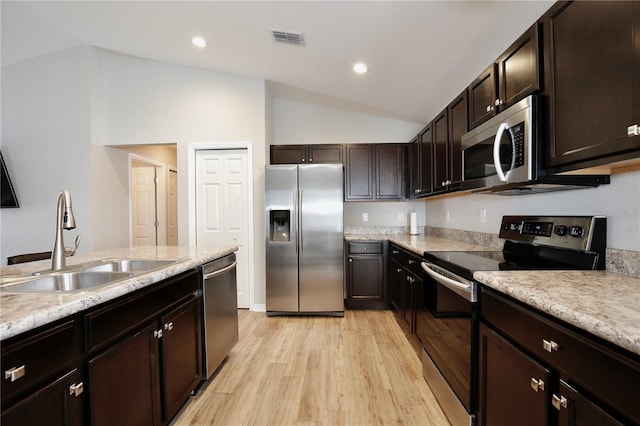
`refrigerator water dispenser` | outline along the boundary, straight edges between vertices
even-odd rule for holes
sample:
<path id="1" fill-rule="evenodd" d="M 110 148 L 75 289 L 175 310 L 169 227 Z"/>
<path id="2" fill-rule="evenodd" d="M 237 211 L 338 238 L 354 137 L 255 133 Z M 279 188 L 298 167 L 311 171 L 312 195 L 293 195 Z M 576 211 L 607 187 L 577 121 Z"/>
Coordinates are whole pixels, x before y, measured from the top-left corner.
<path id="1" fill-rule="evenodd" d="M 270 210 L 270 241 L 275 242 L 290 242 L 290 210 Z"/>

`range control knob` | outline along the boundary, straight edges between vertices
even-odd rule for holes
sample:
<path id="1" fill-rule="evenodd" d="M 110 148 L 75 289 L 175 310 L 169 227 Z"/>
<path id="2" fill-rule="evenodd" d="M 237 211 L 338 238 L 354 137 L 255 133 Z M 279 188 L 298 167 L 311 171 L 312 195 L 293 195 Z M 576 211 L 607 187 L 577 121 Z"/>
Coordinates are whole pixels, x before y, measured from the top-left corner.
<path id="1" fill-rule="evenodd" d="M 556 235 L 561 236 L 565 236 L 567 233 L 567 226 L 563 225 L 559 225 L 555 227 L 554 232 Z"/>
<path id="2" fill-rule="evenodd" d="M 584 228 L 581 226 L 571 226 L 569 232 L 571 236 L 577 238 L 582 237 L 584 232 Z"/>

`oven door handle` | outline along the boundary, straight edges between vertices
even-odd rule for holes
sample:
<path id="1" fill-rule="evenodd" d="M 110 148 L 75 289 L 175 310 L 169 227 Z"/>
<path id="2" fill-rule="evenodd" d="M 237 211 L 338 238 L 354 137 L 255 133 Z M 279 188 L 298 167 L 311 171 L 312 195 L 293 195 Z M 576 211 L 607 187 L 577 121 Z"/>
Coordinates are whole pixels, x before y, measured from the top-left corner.
<path id="1" fill-rule="evenodd" d="M 498 178 L 503 182 L 507 182 L 507 177 L 505 173 L 502 168 L 500 160 L 500 144 L 502 137 L 504 133 L 509 127 L 507 123 L 503 121 L 500 125 L 497 131 L 494 141 L 493 152 L 493 156 L 494 164 Z M 516 146 L 512 146 L 512 159 L 510 169 L 513 169 L 515 162 L 515 147 Z M 513 138 L 512 140 L 512 145 L 513 145 Z"/>
<path id="2" fill-rule="evenodd" d="M 427 262 L 422 262 L 421 265 L 424 271 L 435 280 L 444 286 L 448 288 L 471 302 L 475 302 L 476 297 L 474 289 L 474 283 L 464 280 L 466 282 L 460 282 L 443 275 L 435 270 L 433 269 L 440 269 L 437 266 Z"/>

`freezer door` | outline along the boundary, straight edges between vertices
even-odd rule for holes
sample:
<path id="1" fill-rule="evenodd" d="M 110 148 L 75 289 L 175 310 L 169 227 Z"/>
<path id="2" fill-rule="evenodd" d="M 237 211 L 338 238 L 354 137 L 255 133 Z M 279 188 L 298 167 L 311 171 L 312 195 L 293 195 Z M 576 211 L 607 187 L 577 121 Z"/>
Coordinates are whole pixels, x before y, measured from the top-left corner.
<path id="1" fill-rule="evenodd" d="M 339 164 L 299 165 L 299 168 L 299 242 L 299 300 L 301 312 L 335 312 L 344 310 L 343 271 L 344 260 L 343 253 L 343 166 Z"/>
<path id="2" fill-rule="evenodd" d="M 298 247 L 297 238 L 298 234 L 296 226 L 298 219 L 298 194 L 297 187 L 298 171 L 296 165 L 279 165 L 277 166 L 267 166 L 265 170 L 265 212 L 266 246 L 266 308 L 268 312 L 298 312 Z"/>

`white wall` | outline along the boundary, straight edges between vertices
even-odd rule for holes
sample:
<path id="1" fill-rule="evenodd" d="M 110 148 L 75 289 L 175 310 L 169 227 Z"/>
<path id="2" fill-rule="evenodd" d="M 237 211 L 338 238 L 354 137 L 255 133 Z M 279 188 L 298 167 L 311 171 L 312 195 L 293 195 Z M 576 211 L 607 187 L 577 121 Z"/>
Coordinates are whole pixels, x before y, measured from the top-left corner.
<path id="1" fill-rule="evenodd" d="M 402 143 L 410 141 L 423 126 L 417 123 L 391 119 L 297 102 L 275 98 L 273 104 L 274 144 L 311 144 L 334 143 Z"/>
<path id="2" fill-rule="evenodd" d="M 497 234 L 502 216 L 512 214 L 569 215 L 607 215 L 607 247 L 623 250 L 640 251 L 640 170 L 611 176 L 611 184 L 593 188 L 520 196 L 505 196 L 477 194 L 431 201 L 427 199 L 426 204 L 427 225 L 431 226 Z M 486 209 L 486 223 L 480 223 L 480 209 Z M 446 221 L 446 210 L 449 210 L 450 220 Z"/>
<path id="3" fill-rule="evenodd" d="M 91 138 L 91 106 L 92 52 L 89 48 L 75 47 L 53 54 L 46 55 L 11 65 L 2 67 L 1 85 L 2 89 L 1 134 L 1 148 L 9 169 L 20 204 L 19 209 L 4 209 L 0 211 L 1 232 L 0 247 L 2 264 L 6 264 L 6 257 L 17 254 L 51 250 L 54 244 L 57 195 L 63 188 L 71 192 L 77 225 L 76 230 L 63 232 L 67 246 L 71 246 L 76 235 L 82 235 L 81 252 L 92 251 L 94 246 L 93 223 L 93 207 L 94 193 L 90 177 L 92 161 Z"/>

